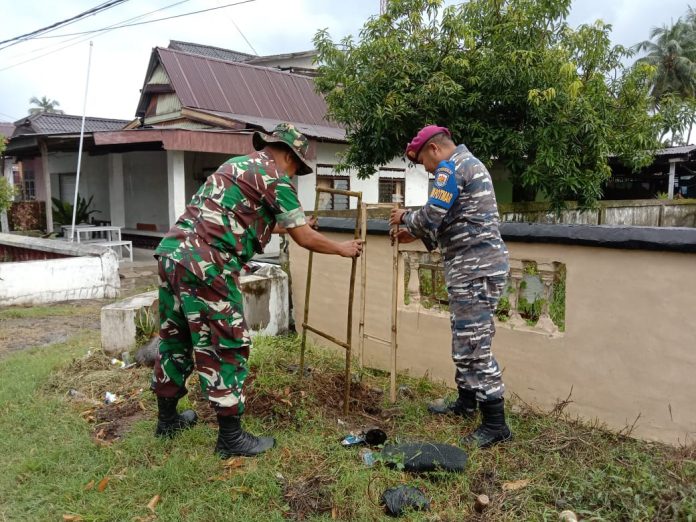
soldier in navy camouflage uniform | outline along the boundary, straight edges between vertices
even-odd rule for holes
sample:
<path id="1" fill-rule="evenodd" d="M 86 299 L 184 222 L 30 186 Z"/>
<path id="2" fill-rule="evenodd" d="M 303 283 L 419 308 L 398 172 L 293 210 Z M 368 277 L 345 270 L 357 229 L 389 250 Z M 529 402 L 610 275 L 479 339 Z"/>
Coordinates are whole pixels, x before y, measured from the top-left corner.
<path id="1" fill-rule="evenodd" d="M 433 189 L 425 206 L 415 211 L 396 209 L 392 211 L 391 223 L 405 225 L 398 235 L 399 242 L 408 242 L 420 237 L 430 251 L 439 247 L 444 260 L 445 278 L 449 295 L 452 333 L 452 355 L 456 368 L 455 379 L 459 394 L 457 401 L 449 404 L 433 404 L 428 409 L 433 413 L 449 413 L 469 418 L 474 416 L 478 405 L 482 414 L 482 424 L 476 431 L 463 439 L 463 443 L 474 443 L 483 448 L 511 438 L 511 433 L 505 421 L 501 370 L 491 350 L 491 342 L 495 333 L 494 316 L 497 303 L 505 288 L 508 269 L 508 252 L 499 232 L 499 216 L 491 178 L 485 166 L 463 145 L 456 146 L 447 128 L 430 125 L 421 130 L 407 147 L 406 154 L 413 163 L 422 164 L 435 177 Z"/>
<path id="2" fill-rule="evenodd" d="M 257 253 L 261 253 L 273 233 L 287 232 L 298 244 L 315 252 L 354 257 L 359 255 L 362 247 L 360 241 L 333 242 L 308 226 L 291 179 L 294 174 L 303 175 L 313 172 L 305 157 L 309 141 L 290 124 L 279 124 L 271 135 L 253 133 L 253 144 L 257 153 L 231 158 L 206 180 L 187 206 L 184 213 L 166 235 L 155 252 L 159 265 L 160 350 L 153 377 L 153 388 L 158 398 L 159 415 L 156 436 L 170 436 L 196 423 L 196 414 L 190 410 L 177 414 L 177 401 L 187 393 L 186 380 L 195 368 L 198 374 L 202 391 L 216 411 L 220 429 L 216 450 L 224 459 L 232 455 L 256 455 L 274 446 L 274 438 L 253 436 L 241 428 L 240 417 L 244 410 L 244 383 L 248 373 L 247 363 L 251 342 L 243 314 L 243 301 L 239 286 L 239 273 L 243 265 Z"/>

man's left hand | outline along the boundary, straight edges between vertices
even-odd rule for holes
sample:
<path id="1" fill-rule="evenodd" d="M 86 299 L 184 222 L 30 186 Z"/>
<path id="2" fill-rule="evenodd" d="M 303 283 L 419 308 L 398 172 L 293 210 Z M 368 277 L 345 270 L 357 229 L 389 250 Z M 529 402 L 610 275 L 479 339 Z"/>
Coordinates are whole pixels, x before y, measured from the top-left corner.
<path id="1" fill-rule="evenodd" d="M 402 224 L 402 219 L 404 214 L 406 214 L 407 210 L 403 209 L 396 209 L 396 208 L 391 210 L 390 218 L 389 223 L 391 225 L 398 225 Z"/>

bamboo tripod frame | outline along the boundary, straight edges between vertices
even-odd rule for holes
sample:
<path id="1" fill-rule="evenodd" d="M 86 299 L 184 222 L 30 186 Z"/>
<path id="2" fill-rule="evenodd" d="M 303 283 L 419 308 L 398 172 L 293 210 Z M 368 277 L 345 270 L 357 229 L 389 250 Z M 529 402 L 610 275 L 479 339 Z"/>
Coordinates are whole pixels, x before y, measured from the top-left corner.
<path id="1" fill-rule="evenodd" d="M 307 331 L 310 331 L 344 348 L 346 353 L 345 364 L 345 381 L 344 390 L 343 413 L 347 415 L 349 408 L 351 377 L 352 337 L 353 304 L 357 264 L 357 258 L 352 258 L 349 292 L 346 341 L 342 341 L 331 335 L 309 325 L 308 321 L 313 259 L 313 252 L 309 251 L 308 268 L 302 328 L 303 328 L 301 346 L 299 372 L 299 379 L 304 378 L 304 367 Z M 316 219 L 319 206 L 319 200 L 320 192 L 357 198 L 358 209 L 362 209 L 362 192 L 355 192 L 337 189 L 317 187 L 316 192 L 314 211 L 313 215 Z M 359 239 L 361 221 L 357 215 L 354 233 L 354 239 Z"/>
<path id="2" fill-rule="evenodd" d="M 390 399 L 392 403 L 396 402 L 397 394 L 396 384 L 397 368 L 397 318 L 398 296 L 398 242 L 394 241 L 392 248 L 392 291 L 391 314 L 391 338 L 388 340 L 368 334 L 365 330 L 367 273 L 367 213 L 368 209 L 389 208 L 398 208 L 398 204 L 377 204 L 371 205 L 363 204 L 360 209 L 361 233 L 361 238 L 363 242 L 363 250 L 361 258 L 361 298 L 359 328 L 359 341 L 358 354 L 360 367 L 364 365 L 364 347 L 366 339 L 391 347 L 390 360 Z"/>

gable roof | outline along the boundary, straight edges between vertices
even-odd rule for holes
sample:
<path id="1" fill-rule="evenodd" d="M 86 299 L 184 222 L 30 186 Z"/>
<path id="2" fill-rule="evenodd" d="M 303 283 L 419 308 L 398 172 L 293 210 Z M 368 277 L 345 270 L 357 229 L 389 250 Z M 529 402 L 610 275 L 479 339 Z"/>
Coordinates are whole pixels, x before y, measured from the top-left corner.
<path id="1" fill-rule="evenodd" d="M 79 133 L 81 129 L 82 116 L 42 112 L 40 112 L 14 122 L 15 128 L 14 137 L 29 134 L 50 134 Z M 85 132 L 106 131 L 122 129 L 130 121 L 93 117 L 85 117 Z"/>
<path id="2" fill-rule="evenodd" d="M 251 59 L 258 58 L 257 56 L 232 50 L 211 46 L 188 42 L 174 40 L 170 40 L 168 48 L 171 49 L 196 54 L 207 57 L 220 59 L 226 61 L 230 61 L 243 62 Z"/>
<path id="3" fill-rule="evenodd" d="M 326 119 L 327 106 L 322 96 L 316 92 L 313 80 L 309 77 L 280 71 L 276 69 L 217 59 L 165 48 L 154 48 L 153 53 L 138 109 L 138 116 L 144 116 L 152 89 L 147 82 L 160 63 L 164 67 L 169 84 L 161 87 L 174 91 L 182 107 L 228 115 L 232 119 L 255 125 L 254 120 L 274 121 L 278 122 L 285 121 L 315 129 L 314 136 L 335 139 L 337 134 L 345 136 L 340 126 Z M 327 133 L 320 129 L 333 130 Z"/>

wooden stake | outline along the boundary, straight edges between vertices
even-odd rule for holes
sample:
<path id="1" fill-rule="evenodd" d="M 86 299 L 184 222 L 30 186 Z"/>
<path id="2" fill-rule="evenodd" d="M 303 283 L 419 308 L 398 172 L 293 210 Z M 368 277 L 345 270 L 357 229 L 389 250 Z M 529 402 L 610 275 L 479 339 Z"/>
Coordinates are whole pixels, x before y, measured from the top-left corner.
<path id="1" fill-rule="evenodd" d="M 310 295 L 313 260 L 313 252 L 310 250 L 308 260 L 306 288 L 304 307 L 303 320 L 303 328 L 301 344 L 301 348 L 299 370 L 299 375 L 300 381 L 304 376 L 304 367 L 307 331 L 305 326 L 308 322 Z M 313 217 L 316 218 L 318 213 L 319 197 L 320 192 L 317 189 L 315 197 L 315 204 L 313 213 Z"/>
<path id="2" fill-rule="evenodd" d="M 475 503 L 474 508 L 476 512 L 481 513 L 489 506 L 490 500 L 488 496 L 483 494 L 477 496 Z"/>
<path id="3" fill-rule="evenodd" d="M 352 328 L 353 308 L 355 284 L 357 264 L 357 259 L 353 258 L 351 264 L 351 269 L 349 293 L 346 342 L 348 346 L 346 353 L 345 383 L 344 394 L 344 415 L 348 415 L 349 406 L 351 379 L 352 345 Z M 354 239 L 359 239 L 360 229 L 360 210 L 362 207 L 362 193 L 358 193 L 357 202 L 358 215 L 356 216 L 356 220 L 354 234 Z"/>
<path id="4" fill-rule="evenodd" d="M 395 239 L 392 246 L 393 254 L 392 289 L 391 332 L 391 364 L 390 387 L 390 401 L 395 404 L 397 397 L 396 379 L 397 369 L 397 338 L 398 296 L 399 281 L 398 278 L 398 240 Z M 396 224 L 396 233 L 400 229 Z M 398 202 L 394 208 L 399 207 Z"/>
<path id="5" fill-rule="evenodd" d="M 358 360 L 361 369 L 364 365 L 365 325 L 366 299 L 366 294 L 367 274 L 366 270 L 367 266 L 366 257 L 367 227 L 367 204 L 362 204 L 360 208 L 360 220 L 361 238 L 363 242 L 363 249 L 361 259 L 361 300 L 360 307 L 359 330 Z"/>

